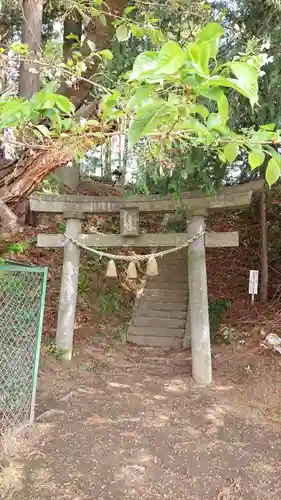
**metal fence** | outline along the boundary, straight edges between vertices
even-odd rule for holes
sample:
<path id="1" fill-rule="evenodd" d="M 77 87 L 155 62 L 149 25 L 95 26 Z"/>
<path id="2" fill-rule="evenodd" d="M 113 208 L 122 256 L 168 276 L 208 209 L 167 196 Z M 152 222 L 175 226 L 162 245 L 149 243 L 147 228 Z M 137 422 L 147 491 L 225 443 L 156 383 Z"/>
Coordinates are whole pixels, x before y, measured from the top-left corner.
<path id="1" fill-rule="evenodd" d="M 34 418 L 34 411 L 43 320 L 47 275 L 47 268 L 32 267 L 15 264 L 2 264 L 0 268 L 0 434 L 5 434 L 7 430 L 27 422 L 32 422 Z"/>

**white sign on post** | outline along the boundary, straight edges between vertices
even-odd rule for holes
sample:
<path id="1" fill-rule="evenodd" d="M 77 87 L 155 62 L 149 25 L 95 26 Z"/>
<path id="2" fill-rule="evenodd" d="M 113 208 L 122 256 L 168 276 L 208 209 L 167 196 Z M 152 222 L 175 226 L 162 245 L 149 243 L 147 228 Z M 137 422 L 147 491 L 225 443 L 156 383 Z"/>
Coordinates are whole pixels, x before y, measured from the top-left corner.
<path id="1" fill-rule="evenodd" d="M 258 289 L 259 271 L 257 270 L 250 270 L 249 281 L 249 294 L 251 295 L 252 299 L 252 303 L 254 303 L 254 296 L 258 294 Z"/>

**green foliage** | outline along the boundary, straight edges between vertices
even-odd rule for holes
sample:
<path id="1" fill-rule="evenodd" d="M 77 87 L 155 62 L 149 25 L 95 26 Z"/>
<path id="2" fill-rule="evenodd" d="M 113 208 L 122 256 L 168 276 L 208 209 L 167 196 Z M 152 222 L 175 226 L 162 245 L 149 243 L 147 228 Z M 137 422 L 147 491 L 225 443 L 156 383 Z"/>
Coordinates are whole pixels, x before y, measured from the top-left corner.
<path id="1" fill-rule="evenodd" d="M 99 303 L 101 311 L 106 315 L 112 315 L 114 314 L 119 315 L 123 315 L 127 310 L 127 302 L 125 298 L 116 290 L 112 288 L 107 288 L 99 297 Z"/>
<path id="2" fill-rule="evenodd" d="M 212 339 L 214 340 L 218 332 L 222 322 L 223 316 L 223 315 L 227 309 L 231 308 L 232 304 L 231 300 L 223 299 L 209 300 L 209 301 L 209 312 L 210 330 L 210 334 Z"/>
<path id="3" fill-rule="evenodd" d="M 51 92 L 50 86 L 37 93 L 29 100 L 14 97 L 0 100 L 0 131 L 8 127 L 12 128 L 15 133 L 19 133 L 24 137 L 25 133 L 28 138 L 32 134 L 33 138 L 43 142 L 45 138 L 55 137 L 65 131 L 73 129 L 75 125 L 73 118 L 74 107 L 67 97 Z M 46 120 L 49 126 L 48 128 L 43 124 L 39 122 L 43 119 Z"/>
<path id="4" fill-rule="evenodd" d="M 236 45 L 235 30 L 231 17 L 241 19 L 243 15 L 248 30 L 252 10 L 258 16 L 262 9 L 260 0 L 255 5 L 252 0 L 241 0 L 234 10 L 228 1 L 224 7 L 232 14 L 221 23 L 220 5 L 193 1 L 164 3 L 157 0 L 145 6 L 140 1 L 127 6 L 122 17 L 112 20 L 104 3 L 98 0 L 91 3 L 74 0 L 68 6 L 60 1 L 45 8 L 46 14 L 52 12 L 53 18 L 60 14 L 67 18 L 72 16 L 74 11 L 79 14 L 85 27 L 96 17 L 104 27 L 111 23 L 115 26 L 114 44 L 111 51 L 107 48 L 98 51 L 94 42 L 90 40 L 85 52 L 80 39 L 70 35 L 75 42 L 72 56 L 66 63 L 62 62 L 62 45 L 52 39 L 47 43 L 40 59 L 30 71 L 38 72 L 38 66 L 46 79 L 59 81 L 62 76 L 69 80 L 70 85 L 76 85 L 88 67 L 99 63 L 101 68 L 93 82 L 93 97 L 97 98 L 102 90 L 108 92 L 103 100 L 99 117 L 105 123 L 118 121 L 124 133 L 124 124 L 128 125 L 128 140 L 130 149 L 145 145 L 147 154 L 146 163 L 152 162 L 152 156 L 159 161 L 161 168 L 156 172 L 170 192 L 177 193 L 190 182 L 190 178 L 195 171 L 205 189 L 214 190 L 222 176 L 218 166 L 224 171 L 230 166 L 249 162 L 252 171 L 261 166 L 267 167 L 266 179 L 271 186 L 280 177 L 280 160 L 276 147 L 269 148 L 281 142 L 280 120 L 274 119 L 272 128 L 260 126 L 263 120 L 249 119 L 249 115 L 256 118 L 258 112 L 258 83 L 262 67 L 273 57 L 259 49 L 257 41 L 250 37 L 246 44 Z M 81 134 L 81 128 L 73 117 L 74 109 L 69 99 L 56 93 L 58 85 L 52 89 L 48 87 L 35 95 L 30 101 L 2 96 L 0 103 L 0 130 L 10 127 L 24 144 L 51 143 L 52 139 L 63 134 Z M 17 42 L 11 44 L 10 49 L 18 62 L 31 57 L 26 45 Z M 266 3 L 266 13 L 270 13 L 279 6 Z M 1 57 L 8 62 L 7 49 L 1 48 Z M 109 140 L 99 131 L 96 136 L 101 141 Z M 202 27 L 205 22 L 211 19 L 213 9 L 217 9 L 211 22 Z M 209 160 L 217 179 L 211 178 Z M 235 43 L 231 45 L 229 36 L 230 30 L 235 39 Z M 197 156 L 196 169 L 189 159 Z M 274 97 L 274 106 L 280 110 L 278 98 Z M 170 152 L 175 149 L 180 151 L 178 157 Z M 52 60 L 56 61 L 54 70 L 50 67 Z M 280 70 L 276 75 L 276 81 L 280 80 Z M 274 90 L 273 82 L 267 94 Z M 207 158 L 202 160 L 200 149 Z M 143 182 L 142 189 L 147 189 L 147 183 Z M 241 38 L 245 37 L 244 23 Z M 278 27 L 275 20 L 275 34 Z"/>
<path id="5" fill-rule="evenodd" d="M 248 100 L 253 108 L 258 103 L 258 79 L 260 70 L 266 58 L 264 53 L 241 54 L 232 60 L 221 63 L 217 62 L 219 44 L 224 31 L 219 23 L 209 23 L 199 34 L 194 42 L 182 47 L 176 42 L 171 40 L 164 43 L 160 50 L 143 52 L 135 60 L 132 71 L 128 75 L 124 92 L 118 95 L 117 89 L 104 99 L 103 108 L 108 119 L 123 116 L 131 123 L 128 133 L 129 147 L 133 149 L 143 137 L 147 138 L 151 148 L 158 149 L 157 156 L 166 156 L 167 149 L 175 147 L 173 142 L 177 141 L 177 147 L 183 152 L 188 149 L 201 147 L 217 155 L 222 163 L 233 163 L 242 155 L 247 155 L 252 168 L 256 168 L 268 160 L 267 182 L 271 185 L 278 180 L 280 173 L 280 158 L 278 153 L 268 145 L 281 142 L 281 130 L 275 130 L 275 124 L 268 124 L 257 129 L 253 128 L 237 133 L 229 126 L 230 103 L 228 89 Z"/>
<path id="6" fill-rule="evenodd" d="M 29 246 L 27 242 L 16 242 L 8 245 L 6 249 L 6 252 L 16 254 L 16 255 L 21 254 L 28 250 Z"/>
<path id="7" fill-rule="evenodd" d="M 114 337 L 119 341 L 124 344 L 126 343 L 127 339 L 128 331 L 127 327 L 121 326 L 122 327 L 118 327 L 114 333 Z"/>

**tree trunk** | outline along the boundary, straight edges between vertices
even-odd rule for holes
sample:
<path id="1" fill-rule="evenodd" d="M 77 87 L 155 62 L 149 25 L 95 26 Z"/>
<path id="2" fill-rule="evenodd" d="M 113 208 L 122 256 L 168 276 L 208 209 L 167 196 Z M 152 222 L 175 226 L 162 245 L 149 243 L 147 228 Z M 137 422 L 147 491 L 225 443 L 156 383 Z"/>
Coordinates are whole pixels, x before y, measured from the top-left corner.
<path id="1" fill-rule="evenodd" d="M 72 57 L 72 53 L 74 49 L 77 44 L 81 43 L 82 31 L 82 20 L 81 16 L 76 12 L 78 11 L 71 10 L 71 17 L 66 18 L 64 21 L 63 47 L 63 55 L 65 63 L 68 59 Z M 71 39 L 71 35 L 75 36 Z"/>
<path id="2" fill-rule="evenodd" d="M 29 49 L 33 54 L 33 58 L 36 59 L 36 55 L 41 51 L 41 38 L 42 30 L 43 8 L 44 0 L 24 0 L 22 6 L 23 17 L 22 28 L 22 43 L 27 44 Z M 23 62 L 20 69 L 19 93 L 21 97 L 29 98 L 40 89 L 40 78 L 39 74 L 31 70 L 36 70 L 36 64 L 34 64 Z"/>
<path id="3" fill-rule="evenodd" d="M 90 54 L 91 50 L 87 41 L 94 42 L 97 50 L 101 50 L 109 47 L 115 29 L 111 22 L 117 17 L 122 16 L 123 11 L 129 0 L 108 0 L 106 3 L 106 9 L 109 13 L 106 26 L 103 25 L 98 17 L 87 26 L 86 37 L 81 49 L 81 52 L 84 58 Z M 77 109 L 81 107 L 85 101 L 93 87 L 91 83 L 84 80 L 77 86 L 69 87 L 66 82 L 62 83 L 60 90 L 60 93 L 66 95 L 73 103 Z M 86 71 L 81 75 L 86 79 L 91 80 L 95 73 L 97 72 L 98 66 L 95 61 L 94 63 L 89 63 Z"/>
<path id="4" fill-rule="evenodd" d="M 76 153 L 70 148 L 64 151 L 43 152 L 34 155 L 26 149 L 18 160 L 7 165 L 0 166 L 0 198 L 3 202 L 13 206 L 34 191 L 46 175 L 73 159 Z M 86 41 L 94 41 L 98 50 L 109 47 L 114 31 L 112 22 L 116 16 L 121 16 L 128 0 L 109 0 L 106 5 L 110 15 L 106 27 L 97 18 L 87 26 L 85 39 L 81 51 L 85 58 L 90 52 L 90 48 Z M 43 6 L 44 0 L 23 0 L 23 7 L 24 18 L 22 28 L 22 39 L 36 55 L 40 50 Z M 58 92 L 70 98 L 78 109 L 84 103 L 93 87 L 91 83 L 82 80 L 74 87 L 68 87 L 65 81 Z M 36 67 L 25 64 L 21 66 L 20 77 L 20 95 L 29 98 L 39 89 L 39 75 L 29 71 L 30 67 Z M 83 75 L 87 79 L 91 79 L 98 69 L 98 65 L 91 63 Z M 65 58 L 71 46 L 69 43 L 64 49 Z M 94 146 L 89 142 L 85 147 L 85 152 Z M 91 114 L 93 108 L 92 103 L 86 113 Z"/>
<path id="5" fill-rule="evenodd" d="M 72 9 L 70 13 L 70 17 L 65 18 L 64 22 L 63 45 L 63 55 L 65 64 L 72 56 L 73 50 L 78 50 L 77 47 L 81 42 L 82 32 L 82 20 L 81 16 L 76 10 Z M 68 187 L 72 189 L 77 189 L 79 182 L 79 166 L 77 162 L 73 162 L 71 166 L 62 166 L 54 173 L 59 181 Z"/>
<path id="6" fill-rule="evenodd" d="M 261 252 L 260 256 L 261 262 L 261 278 L 260 299 L 262 303 L 267 303 L 268 299 L 268 255 L 267 232 L 266 207 L 266 196 L 264 188 L 260 195 L 260 230 Z"/>

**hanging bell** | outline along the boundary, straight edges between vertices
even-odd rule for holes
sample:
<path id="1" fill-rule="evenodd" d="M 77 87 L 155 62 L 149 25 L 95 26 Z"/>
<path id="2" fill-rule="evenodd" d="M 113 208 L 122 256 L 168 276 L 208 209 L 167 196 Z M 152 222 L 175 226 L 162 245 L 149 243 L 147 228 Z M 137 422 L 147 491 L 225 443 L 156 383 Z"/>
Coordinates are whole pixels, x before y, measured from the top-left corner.
<path id="1" fill-rule="evenodd" d="M 136 266 L 134 262 L 130 262 L 127 271 L 127 278 L 130 279 L 137 279 L 137 271 Z"/>
<path id="2" fill-rule="evenodd" d="M 158 265 L 156 260 L 154 256 L 151 256 L 148 260 L 147 264 L 146 273 L 147 276 L 155 276 L 159 274 L 158 269 Z"/>
<path id="3" fill-rule="evenodd" d="M 106 273 L 106 277 L 115 278 L 117 277 L 117 272 L 115 263 L 113 259 L 109 260 L 107 269 Z"/>

